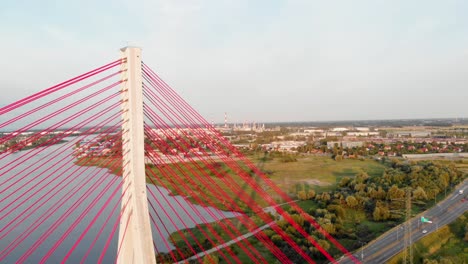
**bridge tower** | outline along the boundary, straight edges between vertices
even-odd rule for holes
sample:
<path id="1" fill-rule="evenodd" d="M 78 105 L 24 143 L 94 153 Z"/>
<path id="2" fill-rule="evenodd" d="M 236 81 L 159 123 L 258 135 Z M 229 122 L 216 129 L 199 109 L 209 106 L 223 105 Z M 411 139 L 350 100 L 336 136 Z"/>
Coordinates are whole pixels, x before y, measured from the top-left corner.
<path id="1" fill-rule="evenodd" d="M 123 60 L 122 67 L 122 117 L 123 121 L 122 128 L 122 146 L 123 160 L 122 181 L 123 179 L 122 190 L 123 194 L 121 205 L 121 216 L 120 220 L 118 254 L 117 259 L 119 263 L 129 264 L 133 263 L 138 264 L 156 263 L 151 230 L 146 190 L 146 178 L 144 158 L 144 132 L 142 78 L 141 49 L 134 47 L 126 47 L 121 49 L 121 56 Z"/>

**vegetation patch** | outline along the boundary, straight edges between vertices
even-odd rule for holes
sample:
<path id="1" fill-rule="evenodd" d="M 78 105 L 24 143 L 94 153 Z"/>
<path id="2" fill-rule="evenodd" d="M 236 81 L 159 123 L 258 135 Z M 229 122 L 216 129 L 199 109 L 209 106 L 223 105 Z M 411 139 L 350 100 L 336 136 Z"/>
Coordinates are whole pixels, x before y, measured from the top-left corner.
<path id="1" fill-rule="evenodd" d="M 264 153 L 251 156 L 252 160 L 256 161 L 256 165 L 263 171 L 267 171 L 270 177 L 276 184 L 281 185 L 283 190 L 290 192 L 294 192 L 297 184 L 307 183 L 315 190 L 319 191 L 324 190 L 332 190 L 343 177 L 353 177 L 363 170 L 372 176 L 381 176 L 385 170 L 385 166 L 370 159 L 359 160 L 353 159 L 348 159 L 340 161 L 336 161 L 327 156 L 309 155 L 297 157 L 297 162 L 289 163 L 285 163 L 279 158 L 275 158 L 274 155 L 265 161 Z"/>

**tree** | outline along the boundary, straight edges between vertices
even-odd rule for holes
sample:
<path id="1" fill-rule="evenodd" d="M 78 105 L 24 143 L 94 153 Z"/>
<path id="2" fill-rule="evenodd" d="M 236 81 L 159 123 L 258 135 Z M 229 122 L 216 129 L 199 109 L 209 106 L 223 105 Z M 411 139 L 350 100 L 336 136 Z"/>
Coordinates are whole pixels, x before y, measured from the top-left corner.
<path id="1" fill-rule="evenodd" d="M 332 212 L 339 218 L 344 218 L 345 214 L 345 210 L 339 205 L 329 205 L 327 208 L 328 211 Z"/>
<path id="2" fill-rule="evenodd" d="M 364 192 L 366 187 L 366 184 L 364 183 L 359 183 L 354 186 L 354 190 L 357 192 Z"/>
<path id="3" fill-rule="evenodd" d="M 346 199 L 347 206 L 351 207 L 349 208 L 354 208 L 358 206 L 358 202 L 354 196 L 348 196 Z"/>
<path id="4" fill-rule="evenodd" d="M 362 183 L 366 181 L 368 178 L 369 180 L 369 175 L 364 171 L 360 171 L 356 176 L 356 178 L 355 176 L 357 182 Z"/>
<path id="5" fill-rule="evenodd" d="M 203 258 L 203 264 L 215 264 L 219 263 L 219 259 L 217 255 L 213 254 L 208 254 L 210 255 L 205 255 Z"/>
<path id="6" fill-rule="evenodd" d="M 276 222 L 277 226 L 284 230 L 288 225 L 288 222 L 285 220 L 280 220 Z"/>
<path id="7" fill-rule="evenodd" d="M 380 186 L 379 185 L 379 190 L 377 190 L 373 187 L 368 187 L 367 190 L 367 197 L 371 198 L 372 199 L 381 200 L 385 199 L 385 193 Z M 382 196 L 382 191 L 383 191 L 383 195 Z"/>
<path id="8" fill-rule="evenodd" d="M 426 193 L 423 188 L 419 187 L 418 187 L 413 191 L 413 195 L 414 199 L 419 200 L 427 200 L 428 198 L 427 194 Z"/>
<path id="9" fill-rule="evenodd" d="M 276 245 L 281 245 L 283 241 L 282 237 L 279 235 L 276 234 L 271 237 L 272 242 Z"/>
<path id="10" fill-rule="evenodd" d="M 306 192 L 302 190 L 303 191 L 299 191 L 297 195 L 299 200 L 307 200 L 308 198 Z"/>
<path id="11" fill-rule="evenodd" d="M 317 243 L 320 247 L 327 251 L 330 247 L 330 245 L 328 241 L 324 240 L 318 240 Z M 310 247 L 309 250 L 314 253 L 317 254 L 321 252 L 315 247 Z"/>
<path id="12" fill-rule="evenodd" d="M 291 236 L 294 237 L 297 233 L 298 232 L 297 229 L 292 226 L 288 226 L 285 231 Z"/>
<path id="13" fill-rule="evenodd" d="M 304 225 L 304 221 L 305 221 L 303 217 L 302 216 L 297 214 L 293 214 L 292 216 L 291 214 L 291 217 L 294 221 L 295 222 L 299 225 L 302 226 Z"/>
<path id="14" fill-rule="evenodd" d="M 325 201 L 330 201 L 331 197 L 330 193 L 328 192 L 324 192 L 322 195 L 322 199 Z"/>
<path id="15" fill-rule="evenodd" d="M 328 241 L 326 240 L 318 240 L 317 242 L 324 250 L 328 251 L 330 249 L 330 245 Z"/>
<path id="16" fill-rule="evenodd" d="M 405 194 L 404 190 L 399 189 L 396 185 L 393 185 L 388 191 L 387 195 L 387 199 L 391 200 L 396 199 L 400 199 L 404 198 Z"/>
<path id="17" fill-rule="evenodd" d="M 374 221 L 379 221 L 381 220 L 381 216 L 380 207 L 375 207 L 373 214 L 373 217 Z"/>
<path id="18" fill-rule="evenodd" d="M 351 181 L 352 180 L 348 177 L 343 177 L 340 182 L 339 185 L 341 187 L 343 187 L 348 186 Z"/>
<path id="19" fill-rule="evenodd" d="M 376 221 L 383 221 L 387 220 L 390 216 L 390 212 L 387 206 L 384 205 L 380 202 L 379 201 L 376 205 L 376 206 L 373 213 L 373 219 Z"/>
<path id="20" fill-rule="evenodd" d="M 324 192 L 320 195 L 316 195 L 316 199 L 319 200 L 321 200 L 325 202 L 330 201 L 331 197 L 331 196 L 328 192 Z"/>
<path id="21" fill-rule="evenodd" d="M 385 199 L 386 195 L 386 193 L 381 186 L 379 186 L 377 192 L 377 194 L 375 198 L 377 199 L 381 199 L 381 200 Z"/>
<path id="22" fill-rule="evenodd" d="M 312 199 L 314 198 L 316 194 L 314 190 L 312 189 L 310 189 L 307 193 L 307 199 Z"/>

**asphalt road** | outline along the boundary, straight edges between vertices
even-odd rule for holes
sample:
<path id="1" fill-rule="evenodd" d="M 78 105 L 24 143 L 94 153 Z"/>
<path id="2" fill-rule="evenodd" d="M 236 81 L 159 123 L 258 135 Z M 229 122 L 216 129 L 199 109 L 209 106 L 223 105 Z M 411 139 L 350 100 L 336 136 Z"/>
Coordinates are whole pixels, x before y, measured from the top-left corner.
<path id="1" fill-rule="evenodd" d="M 423 237 L 435 231 L 439 228 L 452 222 L 468 210 L 468 201 L 466 200 L 468 189 L 468 178 L 452 193 L 446 196 L 446 198 L 431 209 L 417 215 L 410 220 L 411 224 L 412 244 Z M 363 263 L 384 263 L 404 249 L 404 223 L 390 230 L 375 240 L 354 252 L 353 255 Z M 355 263 L 347 257 L 343 257 L 337 262 L 342 264 L 349 263 Z M 431 223 L 420 223 L 421 215 L 433 222 Z M 464 190 L 463 194 L 459 194 L 460 189 Z M 423 233 L 423 229 L 428 232 Z"/>

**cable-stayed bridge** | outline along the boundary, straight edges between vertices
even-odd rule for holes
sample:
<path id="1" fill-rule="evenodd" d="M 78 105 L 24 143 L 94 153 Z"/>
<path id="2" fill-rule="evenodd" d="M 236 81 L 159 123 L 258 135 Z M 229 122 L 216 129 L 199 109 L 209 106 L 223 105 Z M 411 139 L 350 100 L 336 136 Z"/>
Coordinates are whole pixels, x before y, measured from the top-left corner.
<path id="1" fill-rule="evenodd" d="M 268 257 L 258 249 L 263 248 L 281 263 L 314 263 L 314 256 L 275 221 L 280 219 L 331 263 L 336 260 L 310 233 L 311 229 L 319 231 L 321 237 L 357 263 L 357 259 L 351 254 L 225 138 L 151 69 L 141 58 L 141 49 L 127 46 L 122 51 L 119 59 L 0 108 L 0 233 L 0 263 L 135 263 L 216 262 L 206 254 L 216 252 L 217 258 L 227 263 L 268 263 Z M 272 237 L 272 233 L 286 243 L 287 247 L 279 247 Z M 281 209 L 280 203 L 289 203 L 295 214 Z M 255 243 L 251 242 L 247 237 L 255 237 Z M 297 222 L 298 217 L 308 225 Z"/>

